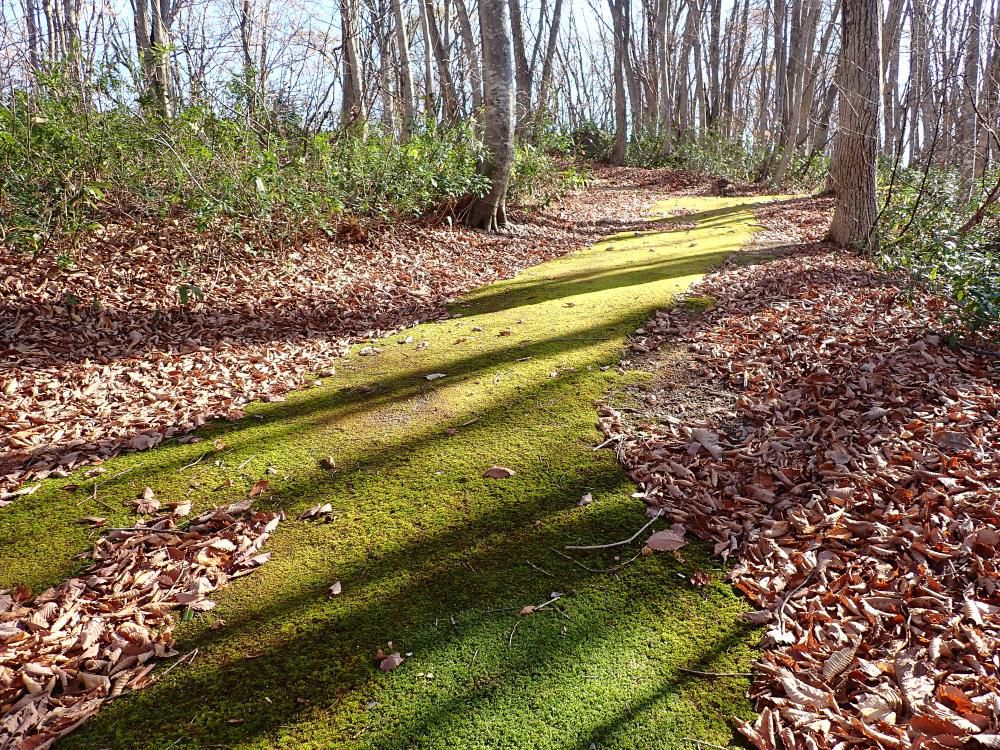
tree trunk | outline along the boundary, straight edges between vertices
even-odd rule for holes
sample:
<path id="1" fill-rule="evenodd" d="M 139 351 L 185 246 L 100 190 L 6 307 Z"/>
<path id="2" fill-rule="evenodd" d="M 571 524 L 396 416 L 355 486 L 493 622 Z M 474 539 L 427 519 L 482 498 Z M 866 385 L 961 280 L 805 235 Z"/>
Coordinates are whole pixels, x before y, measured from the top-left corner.
<path id="1" fill-rule="evenodd" d="M 394 19 L 396 48 L 398 59 L 399 97 L 402 104 L 402 132 L 404 137 L 412 133 L 417 116 L 413 77 L 410 59 L 410 49 L 407 35 L 406 20 L 402 7 L 402 0 L 392 0 L 392 10 Z"/>
<path id="2" fill-rule="evenodd" d="M 960 177 L 963 191 L 967 200 L 972 199 L 975 184 L 977 132 L 978 119 L 977 112 L 977 98 L 979 94 L 979 72 L 981 39 L 980 30 L 982 16 L 982 0 L 973 0 L 970 9 L 969 24 L 966 45 L 966 58 L 962 86 L 963 96 L 962 121 L 958 135 L 960 165 Z"/>
<path id="3" fill-rule="evenodd" d="M 531 105 L 532 75 L 527 56 L 527 50 L 520 4 L 523 0 L 509 0 L 509 5 L 513 52 L 515 65 L 516 95 L 516 122 L 520 125 L 527 122 L 530 115 Z"/>
<path id="4" fill-rule="evenodd" d="M 173 116 L 173 103 L 170 91 L 169 13 L 165 13 L 159 0 L 137 0 L 135 7 L 135 21 L 136 38 L 145 85 L 155 101 L 155 107 L 160 116 L 167 118 Z"/>
<path id="5" fill-rule="evenodd" d="M 458 112 L 457 96 L 454 81 L 450 71 L 447 51 L 440 32 L 435 15 L 433 0 L 424 0 L 424 4 L 429 38 L 428 43 L 432 48 L 438 72 L 438 77 L 443 109 L 443 120 L 448 123 L 453 123 L 457 120 Z"/>
<path id="6" fill-rule="evenodd" d="M 555 0 L 553 15 L 550 26 L 548 39 L 543 61 L 539 102 L 541 106 L 547 107 L 552 85 L 552 73 L 555 53 L 561 19 L 563 0 Z"/>
<path id="7" fill-rule="evenodd" d="M 624 69 L 624 57 L 627 52 L 625 45 L 624 21 L 622 17 L 626 0 L 608 0 L 611 8 L 614 37 L 613 70 L 614 96 L 615 139 L 609 161 L 614 165 L 624 164 L 626 156 L 628 139 L 627 130 L 626 91 Z"/>
<path id="8" fill-rule="evenodd" d="M 479 0 L 479 14 L 484 75 L 484 93 L 485 115 L 484 140 L 486 155 L 479 172 L 490 180 L 490 189 L 484 196 L 475 200 L 470 207 L 466 220 L 467 225 L 495 232 L 507 225 L 505 201 L 514 157 L 514 132 L 515 120 L 513 48 L 507 0 Z"/>
<path id="9" fill-rule="evenodd" d="M 464 0 L 457 0 L 456 4 L 463 41 L 464 52 L 469 70 L 469 83 L 471 88 L 473 112 L 478 116 L 483 107 L 483 86 L 481 68 L 469 13 Z"/>
<path id="10" fill-rule="evenodd" d="M 363 115 L 363 108 L 361 78 L 361 71 L 358 48 L 359 25 L 358 0 L 340 0 L 343 53 L 343 91 L 341 111 L 341 127 L 349 126 L 360 120 Z"/>
<path id="11" fill-rule="evenodd" d="M 830 238 L 835 244 L 871 252 L 877 248 L 876 222 L 877 218 L 876 170 L 879 147 L 879 113 L 881 101 L 880 0 L 844 0 L 842 10 L 842 34 L 839 120 L 831 169 L 831 181 L 835 196 L 835 211 L 830 231 Z"/>

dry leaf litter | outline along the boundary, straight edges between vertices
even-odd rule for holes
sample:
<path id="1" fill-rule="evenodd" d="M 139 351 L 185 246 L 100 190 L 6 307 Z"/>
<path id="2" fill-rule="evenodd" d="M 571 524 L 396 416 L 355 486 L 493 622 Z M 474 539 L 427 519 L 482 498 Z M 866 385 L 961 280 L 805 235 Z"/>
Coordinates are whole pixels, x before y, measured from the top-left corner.
<path id="1" fill-rule="evenodd" d="M 34 597 L 26 589 L 0 590 L 0 750 L 43 750 L 81 724 L 107 702 L 127 691 L 139 689 L 152 682 L 154 665 L 159 658 L 174 656 L 171 611 L 181 608 L 206 612 L 216 605 L 206 596 L 232 579 L 250 573 L 270 557 L 260 549 L 281 519 L 279 514 L 254 510 L 249 499 L 204 513 L 179 529 L 173 512 L 134 528 L 112 530 L 97 542 L 92 553 L 93 564 L 80 575 Z"/>

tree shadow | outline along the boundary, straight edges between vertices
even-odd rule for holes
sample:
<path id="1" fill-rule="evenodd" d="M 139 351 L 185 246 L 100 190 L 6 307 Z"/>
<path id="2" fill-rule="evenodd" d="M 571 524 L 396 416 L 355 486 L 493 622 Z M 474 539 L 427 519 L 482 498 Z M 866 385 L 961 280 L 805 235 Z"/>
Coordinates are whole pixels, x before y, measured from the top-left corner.
<path id="1" fill-rule="evenodd" d="M 533 681 L 555 680 L 554 665 L 615 643 L 621 631 L 651 615 L 704 618 L 712 611 L 686 581 L 688 565 L 662 559 L 642 562 L 616 576 L 586 572 L 548 551 L 578 537 L 607 538 L 633 528 L 638 517 L 633 503 L 600 505 L 591 513 L 566 514 L 567 499 L 588 488 L 601 493 L 624 492 L 628 485 L 615 465 L 607 461 L 598 472 L 512 508 L 500 506 L 442 532 L 387 548 L 334 572 L 346 582 L 347 597 L 335 603 L 326 601 L 324 575 L 264 599 L 248 591 L 251 604 L 234 616 L 223 606 L 224 625 L 216 630 L 203 626 L 180 643 L 185 653 L 198 648 L 205 662 L 181 669 L 150 688 L 114 703 L 60 747 L 132 746 L 159 747 L 181 738 L 180 747 L 260 743 L 270 747 L 302 721 L 304 734 L 320 731 L 323 746 L 410 747 L 444 723 L 461 724 L 465 715 L 493 711 L 501 693 L 528 691 Z M 735 620 L 716 630 L 706 628 L 684 652 L 659 655 L 668 670 L 657 689 L 681 691 L 691 676 L 675 671 L 678 666 L 704 669 L 743 646 L 752 631 Z M 375 649 L 389 641 L 415 655 L 404 669 L 451 669 L 446 690 L 429 700 L 409 695 L 407 687 L 385 688 L 386 681 L 413 682 L 404 670 L 391 676 L 379 675 L 372 658 Z M 587 616 L 585 628 L 551 614 L 519 619 L 515 611 L 525 604 L 543 601 L 552 587 L 572 592 L 563 604 L 570 619 L 579 615 L 576 603 L 602 597 L 603 616 Z M 477 647 L 484 651 L 483 669 L 462 672 L 454 654 L 469 656 Z M 378 732 L 377 744 L 348 742 L 360 731 Z M 526 567 L 529 558 L 556 577 L 551 580 Z M 331 711 L 332 729 L 314 728 Z M 509 646 L 495 644 L 516 624 Z M 614 562 L 606 556 L 586 562 L 603 567 Z M 253 579 L 235 582 L 233 588 L 255 588 Z M 492 607 L 514 607 L 512 612 L 488 612 Z M 624 709 L 614 724 L 629 721 Z M 598 735 L 611 730 L 582 727 Z M 413 701 L 410 709 L 395 701 Z M 692 557 L 704 565 L 700 551 Z"/>

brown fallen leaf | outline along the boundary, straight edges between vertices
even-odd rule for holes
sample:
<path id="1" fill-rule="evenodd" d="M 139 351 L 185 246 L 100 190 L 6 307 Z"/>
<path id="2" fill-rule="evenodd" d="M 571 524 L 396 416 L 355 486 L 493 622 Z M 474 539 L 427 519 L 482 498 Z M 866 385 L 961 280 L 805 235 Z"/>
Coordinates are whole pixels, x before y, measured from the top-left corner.
<path id="1" fill-rule="evenodd" d="M 184 501 L 170 504 L 172 511 L 172 515 L 175 517 L 182 517 L 187 515 L 191 512 L 192 504 L 190 501 Z"/>
<path id="2" fill-rule="evenodd" d="M 160 502 L 155 498 L 155 494 L 151 487 L 146 486 L 138 499 L 131 501 L 135 508 L 136 513 L 140 515 L 149 515 L 157 511 L 160 507 Z"/>
<path id="3" fill-rule="evenodd" d="M 259 496 L 264 492 L 268 491 L 270 483 L 269 480 L 260 480 L 255 482 L 249 493 L 249 497 L 253 498 Z"/>
<path id="4" fill-rule="evenodd" d="M 483 475 L 485 478 L 498 479 L 510 478 L 515 475 L 515 471 L 509 468 L 501 466 L 493 466 L 485 471 Z"/>
<path id="5" fill-rule="evenodd" d="M 107 519 L 105 518 L 94 516 L 87 516 L 79 519 L 80 522 L 88 524 L 93 527 L 96 528 L 103 526 L 107 523 Z"/>
<path id="6" fill-rule="evenodd" d="M 308 509 L 299 515 L 299 520 L 307 520 L 331 514 L 332 512 L 332 504 L 328 503 L 319 504 Z"/>
<path id="7" fill-rule="evenodd" d="M 691 434 L 695 441 L 705 448 L 711 455 L 714 459 L 719 460 L 722 456 L 722 449 L 719 444 L 719 435 L 715 432 L 704 428 L 696 427 L 691 430 Z"/>
<path id="8" fill-rule="evenodd" d="M 683 524 L 673 524 L 669 529 L 656 532 L 649 537 L 646 542 L 646 546 L 657 551 L 674 551 L 686 546 L 685 534 L 686 530 Z"/>

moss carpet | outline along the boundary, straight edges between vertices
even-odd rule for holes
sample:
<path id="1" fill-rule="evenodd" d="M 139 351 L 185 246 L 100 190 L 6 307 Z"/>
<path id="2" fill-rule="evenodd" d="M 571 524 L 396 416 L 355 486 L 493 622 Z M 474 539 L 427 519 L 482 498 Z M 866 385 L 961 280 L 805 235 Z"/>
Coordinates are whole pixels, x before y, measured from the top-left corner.
<path id="1" fill-rule="evenodd" d="M 622 234 L 473 293 L 453 307 L 454 318 L 419 326 L 373 344 L 382 352 L 338 362 L 337 374 L 278 403 L 251 405 L 244 420 L 203 429 L 201 443 L 169 445 L 109 461 L 101 477 L 52 481 L 0 512 L 0 589 L 20 582 L 39 590 L 75 573 L 96 533 L 77 522 L 82 515 L 107 515 L 112 526 L 136 522 L 124 503 L 150 485 L 163 502 L 190 497 L 196 510 L 241 499 L 257 479 L 269 478 L 273 493 L 260 501 L 289 513 L 270 543 L 272 562 L 220 593 L 216 611 L 182 621 L 176 632 L 180 652 L 198 654 L 143 691 L 115 700 L 59 748 L 695 748 L 694 739 L 726 746 L 737 742 L 729 718 L 751 715 L 744 678 L 705 679 L 680 669 L 745 672 L 752 658 L 753 631 L 739 618 L 745 607 L 702 548 L 692 544 L 679 555 L 644 556 L 617 572 L 591 572 L 559 555 L 565 544 L 599 544 L 627 538 L 642 525 L 644 505 L 609 451 L 593 451 L 597 400 L 646 376 L 617 369 L 629 333 L 751 236 L 754 219 L 745 199 L 680 198 L 654 207 L 661 215 L 681 207 L 699 212 L 646 232 Z M 573 552 L 582 565 L 601 571 L 636 554 L 640 543 L 603 552 Z M 378 648 L 412 654 L 396 672 L 381 673 L 373 658 Z M 295 521 L 304 508 L 330 502 L 330 522 Z M 517 611 L 550 599 L 553 591 L 565 594 L 556 604 L 527 617 Z M 697 569 L 711 572 L 713 583 L 698 589 L 688 580 Z M 483 478 L 492 464 L 517 472 L 507 480 Z M 334 580 L 343 584 L 339 597 L 326 594 Z M 321 465 L 327 456 L 336 462 L 334 473 Z"/>

